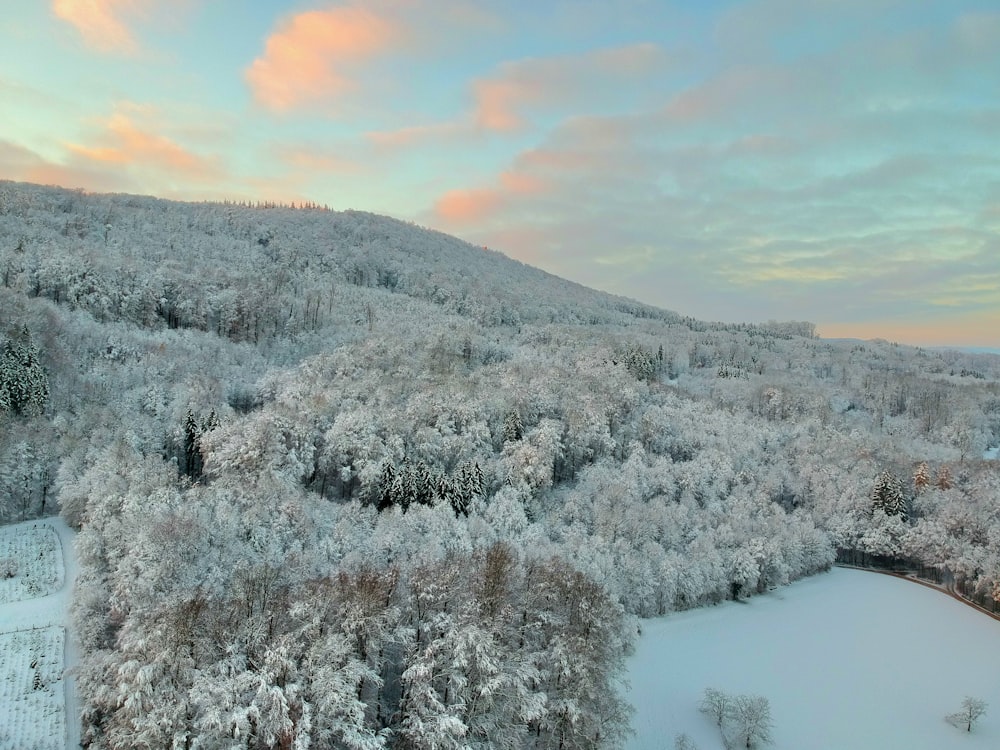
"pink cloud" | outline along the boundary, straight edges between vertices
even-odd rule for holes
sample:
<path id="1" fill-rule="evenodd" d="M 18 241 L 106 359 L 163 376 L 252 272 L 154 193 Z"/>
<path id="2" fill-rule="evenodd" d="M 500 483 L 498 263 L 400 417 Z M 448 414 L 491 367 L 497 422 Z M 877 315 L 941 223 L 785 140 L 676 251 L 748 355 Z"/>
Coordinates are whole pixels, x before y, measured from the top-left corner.
<path id="1" fill-rule="evenodd" d="M 523 111 L 531 107 L 548 107 L 564 105 L 592 95 L 611 80 L 644 76 L 658 69 L 665 62 L 662 50 L 653 43 L 638 43 L 617 48 L 592 51 L 584 54 L 547 58 L 532 58 L 503 64 L 494 75 L 476 80 L 472 84 L 474 103 L 473 121 L 484 130 L 506 132 L 518 130 L 526 124 Z"/>
<path id="2" fill-rule="evenodd" d="M 409 126 L 389 131 L 372 131 L 365 134 L 366 139 L 375 147 L 381 149 L 393 149 L 407 147 L 430 140 L 448 138 L 461 135 L 467 130 L 460 122 L 444 122 L 425 125 Z"/>
<path id="3" fill-rule="evenodd" d="M 167 137 L 137 125 L 132 116 L 123 112 L 116 112 L 104 124 L 104 130 L 99 139 L 101 145 L 89 146 L 77 144 L 67 144 L 67 148 L 74 154 L 89 162 L 161 170 L 190 179 L 205 181 L 213 179 L 219 175 L 219 168 L 214 160 L 201 157 Z M 141 113 L 143 108 L 132 108 Z"/>
<path id="4" fill-rule="evenodd" d="M 351 64 L 373 57 L 389 49 L 400 33 L 394 23 L 362 7 L 336 7 L 326 10 L 306 11 L 290 17 L 267 39 L 264 54 L 252 63 L 245 75 L 256 101 L 267 109 L 282 112 L 341 95 L 355 87 L 349 68 Z"/>
<path id="5" fill-rule="evenodd" d="M 638 43 L 615 48 L 595 50 L 583 54 L 546 58 L 530 58 L 500 64 L 492 75 L 473 80 L 470 85 L 473 102 L 471 111 L 453 120 L 366 133 L 366 138 L 375 148 L 396 149 L 444 139 L 473 138 L 485 132 L 514 132 L 528 125 L 527 113 L 532 110 L 558 111 L 618 96 L 629 89 L 629 79 L 647 76 L 662 68 L 666 58 L 659 46 L 649 43 Z"/>
<path id="6" fill-rule="evenodd" d="M 313 173 L 322 172 L 328 174 L 336 173 L 343 174 L 356 174 L 364 171 L 363 165 L 338 153 L 320 148 L 313 148 L 302 145 L 288 145 L 275 148 L 274 153 L 281 162 L 298 172 Z"/>
<path id="7" fill-rule="evenodd" d="M 523 172 L 512 171 L 502 172 L 499 178 L 499 182 L 504 191 L 510 194 L 521 195 L 530 195 L 542 192 L 546 189 L 546 182 L 536 176 Z"/>
<path id="8" fill-rule="evenodd" d="M 502 195 L 498 190 L 491 188 L 478 188 L 474 189 L 461 189 L 448 191 L 437 201 L 433 209 L 436 216 L 451 224 L 462 224 L 479 223 L 502 207 L 504 200 Z"/>
<path id="9" fill-rule="evenodd" d="M 102 52 L 134 53 L 137 49 L 137 42 L 123 17 L 138 10 L 145 4 L 144 0 L 52 0 L 52 11 L 56 17 L 74 26 L 82 36 L 86 44 Z"/>
<path id="10" fill-rule="evenodd" d="M 481 224 L 508 207 L 510 203 L 519 197 L 534 195 L 544 192 L 547 186 L 545 181 L 528 173 L 515 171 L 506 171 L 499 175 L 495 186 L 482 188 L 460 189 L 448 191 L 438 199 L 433 208 L 435 218 L 449 225 L 458 225 Z"/>
<path id="11" fill-rule="evenodd" d="M 99 191 L 119 191 L 135 188 L 119 170 L 109 171 L 71 164 L 59 164 L 45 160 L 36 153 L 16 144 L 0 140 L 0 172 L 8 179 L 51 185 L 57 185 L 75 188 L 79 187 Z"/>

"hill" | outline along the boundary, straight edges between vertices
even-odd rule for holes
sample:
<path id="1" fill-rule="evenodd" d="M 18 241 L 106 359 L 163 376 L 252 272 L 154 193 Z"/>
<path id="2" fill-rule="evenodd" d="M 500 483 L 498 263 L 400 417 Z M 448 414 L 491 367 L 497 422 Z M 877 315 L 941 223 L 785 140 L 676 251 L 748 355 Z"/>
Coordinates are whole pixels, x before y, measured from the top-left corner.
<path id="1" fill-rule="evenodd" d="M 1000 439 L 1000 358 L 986 354 L 926 351 L 880 342 L 824 342 L 807 323 L 729 325 L 703 322 L 587 289 L 438 233 L 375 215 L 310 208 L 183 203 L 0 182 L 0 389 L 2 514 L 12 521 L 49 513 L 56 504 L 78 533 L 81 570 L 74 612 L 83 653 L 80 681 L 85 741 L 100 747 L 199 742 L 204 746 L 279 747 L 308 741 L 355 747 L 617 747 L 628 726 L 628 707 L 614 689 L 636 630 L 635 618 L 748 596 L 827 568 L 838 552 L 882 560 L 903 556 L 960 573 L 970 591 L 989 598 L 1000 576 L 995 470 L 980 456 Z"/>

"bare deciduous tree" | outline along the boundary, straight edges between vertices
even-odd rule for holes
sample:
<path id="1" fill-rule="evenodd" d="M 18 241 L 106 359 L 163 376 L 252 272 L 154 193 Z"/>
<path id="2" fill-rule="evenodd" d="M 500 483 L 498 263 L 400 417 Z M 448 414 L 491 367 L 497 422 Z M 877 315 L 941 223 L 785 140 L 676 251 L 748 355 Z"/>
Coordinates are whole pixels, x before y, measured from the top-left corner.
<path id="1" fill-rule="evenodd" d="M 773 728 L 769 700 L 763 696 L 742 695 L 735 698 L 732 714 L 734 728 L 740 739 L 748 749 L 770 742 L 772 738 L 771 732 Z"/>
<path id="2" fill-rule="evenodd" d="M 970 732 L 975 722 L 985 714 L 988 705 L 984 700 L 966 695 L 961 704 L 961 710 L 946 717 L 949 721 L 957 726 L 966 725 L 966 731 Z"/>
<path id="3" fill-rule="evenodd" d="M 699 710 L 713 718 L 720 729 L 722 728 L 726 718 L 729 716 L 734 706 L 734 701 L 732 697 L 725 693 L 713 688 L 706 688 L 699 706 Z"/>

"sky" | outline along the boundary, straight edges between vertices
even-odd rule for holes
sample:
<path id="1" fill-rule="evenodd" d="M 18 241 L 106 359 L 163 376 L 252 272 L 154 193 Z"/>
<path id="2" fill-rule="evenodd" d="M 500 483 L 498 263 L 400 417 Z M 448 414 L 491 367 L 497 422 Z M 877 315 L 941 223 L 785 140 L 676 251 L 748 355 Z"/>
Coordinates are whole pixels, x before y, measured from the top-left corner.
<path id="1" fill-rule="evenodd" d="M 881 338 L 919 345 L 1000 347 L 1000 3 L 994 0 L 375 0 L 351 3 L 311 0 L 27 0 L 8 4 L 0 18 L 0 178 L 181 199 L 313 201 L 338 209 L 363 209 L 431 226 L 575 281 L 702 319 L 730 321 L 810 320 L 825 337 Z"/>

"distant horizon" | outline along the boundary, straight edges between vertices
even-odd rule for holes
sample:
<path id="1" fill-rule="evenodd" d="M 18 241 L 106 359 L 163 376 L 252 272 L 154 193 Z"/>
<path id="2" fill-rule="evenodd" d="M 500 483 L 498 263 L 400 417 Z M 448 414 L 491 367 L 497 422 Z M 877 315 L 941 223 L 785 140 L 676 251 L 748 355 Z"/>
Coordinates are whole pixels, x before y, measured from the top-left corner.
<path id="1" fill-rule="evenodd" d="M 836 333 L 830 334 L 824 332 L 825 324 L 803 318 L 770 319 L 766 320 L 740 319 L 723 320 L 712 316 L 704 317 L 693 315 L 684 310 L 665 307 L 659 304 L 581 282 L 525 261 L 521 261 L 571 282 L 582 284 L 596 290 L 614 294 L 661 309 L 708 323 L 720 323 L 726 325 L 764 325 L 774 322 L 808 322 L 816 326 L 816 334 L 819 339 L 834 341 L 842 340 L 864 342 L 882 341 L 920 348 L 952 350 L 1000 355 L 1000 346 L 984 346 L 973 344 L 951 343 L 925 343 L 891 338 L 876 331 L 868 331 L 869 335 L 852 334 L 849 327 L 842 331 L 835 326 Z M 152 193 L 139 193 L 124 191 L 93 191 L 81 186 L 29 183 L 41 187 L 74 191 L 78 190 L 97 195 L 131 195 L 157 200 L 224 205 L 228 203 L 245 203 L 250 208 L 274 203 L 266 198 L 252 199 L 248 198 L 234 199 L 221 198 L 203 199 L 189 199 L 156 195 Z M 363 210 L 350 208 L 338 208 L 305 199 L 298 202 L 296 210 L 312 204 L 325 210 L 336 211 Z M 409 220 L 378 211 L 368 212 L 401 221 Z M 519 259 L 500 248 L 487 247 L 515 260 Z M 287 206 L 283 204 L 277 207 L 293 208 L 290 201 Z M 445 231 L 429 227 L 430 231 Z"/>
<path id="2" fill-rule="evenodd" d="M 0 79 L 6 114 L 0 130 L 0 174 L 16 180 L 190 200 L 267 200 L 355 207 L 432 227 L 579 283 L 702 319 L 813 320 L 826 335 L 878 338 L 916 345 L 1000 347 L 1000 161 L 996 157 L 1000 119 L 995 94 L 1000 82 L 1000 9 L 993 0 L 890 0 L 877 4 L 766 0 L 715 0 L 709 3 L 540 3 L 523 0 L 374 0 L 365 3 L 301 0 L 248 4 L 232 0 L 47 0 L 9 8 L 0 25 L 6 60 Z"/>

